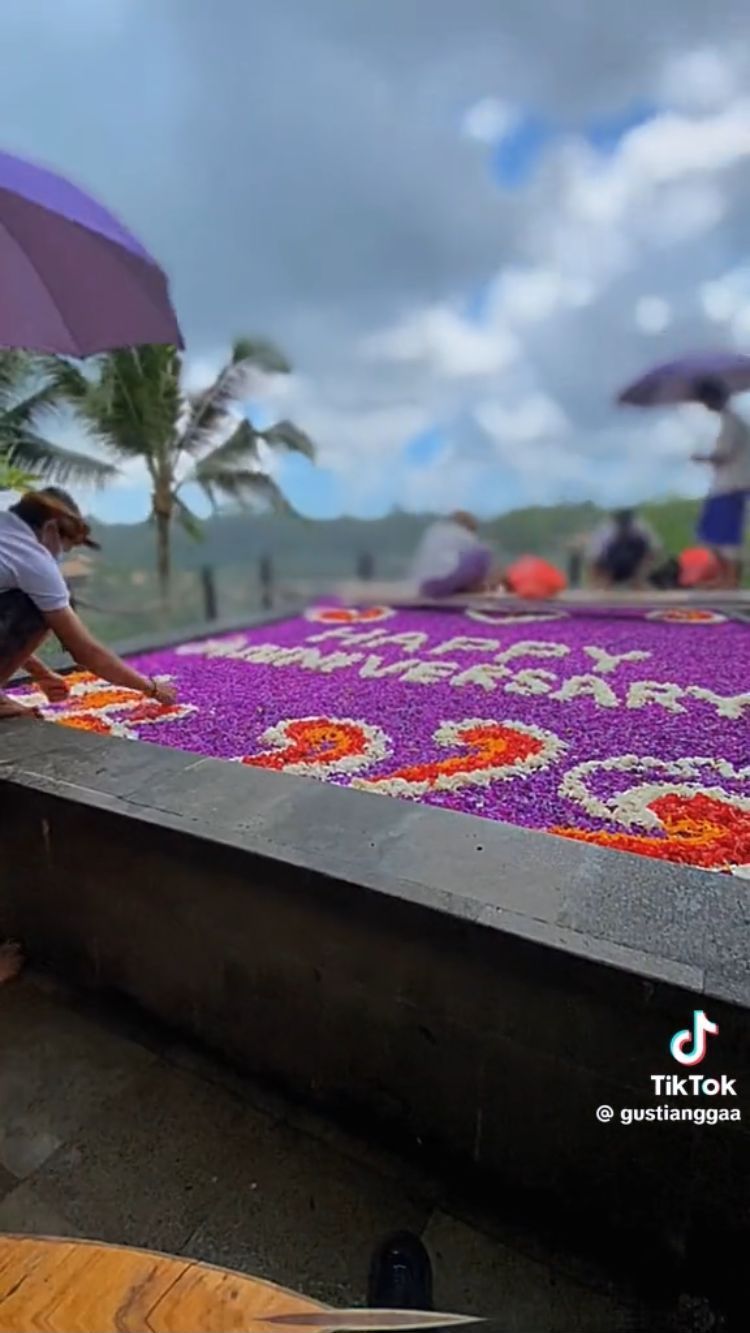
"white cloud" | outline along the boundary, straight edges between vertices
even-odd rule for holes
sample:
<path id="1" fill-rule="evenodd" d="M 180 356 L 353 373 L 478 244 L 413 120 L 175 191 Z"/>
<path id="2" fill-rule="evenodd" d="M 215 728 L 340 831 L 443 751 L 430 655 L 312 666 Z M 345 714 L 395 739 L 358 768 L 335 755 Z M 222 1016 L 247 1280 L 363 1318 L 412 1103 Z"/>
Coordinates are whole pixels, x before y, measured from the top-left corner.
<path id="1" fill-rule="evenodd" d="M 654 190 L 651 199 L 652 206 L 644 208 L 640 223 L 634 217 L 634 229 L 644 241 L 668 247 L 683 243 L 713 230 L 724 216 L 726 204 L 723 192 L 716 180 L 701 178 L 675 183 L 666 188 Z"/>
<path id="2" fill-rule="evenodd" d="M 724 323 L 731 319 L 737 308 L 738 300 L 737 295 L 724 280 L 716 280 L 702 284 L 699 291 L 699 298 L 702 309 L 707 319 L 715 323 Z"/>
<path id="3" fill-rule="evenodd" d="M 687 462 L 693 430 L 678 414 L 619 414 L 611 401 L 620 384 L 646 367 L 660 337 L 659 356 L 723 339 L 750 343 L 750 271 L 742 268 L 750 193 L 750 112 L 739 0 L 667 0 L 643 23 L 633 10 L 587 6 L 574 18 L 537 0 L 364 6 L 345 0 L 258 0 L 249 19 L 245 0 L 223 0 L 234 16 L 217 37 L 199 0 L 130 0 L 132 51 L 155 53 L 147 78 L 138 57 L 123 66 L 119 42 L 104 43 L 92 67 L 86 101 L 104 107 L 91 182 L 124 211 L 174 271 L 176 295 L 196 357 L 195 378 L 208 378 L 214 348 L 236 329 L 259 328 L 287 346 L 303 373 L 260 393 L 265 408 L 296 419 L 319 443 L 321 464 L 335 473 L 346 505 L 363 508 L 368 490 L 404 487 L 404 503 L 471 504 L 487 479 L 488 503 L 498 503 L 497 475 L 508 476 L 508 495 L 550 500 L 586 493 L 606 502 L 674 488 L 699 493 L 706 476 Z M 82 141 L 54 48 L 30 99 L 5 69 L 5 110 L 23 126 L 22 150 L 58 131 L 57 152 Z M 501 192 L 493 189 L 487 151 L 536 111 L 559 131 L 524 184 Z M 127 117 L 119 131 L 92 79 L 117 87 L 120 68 L 136 69 L 157 102 L 146 107 L 149 134 L 137 137 Z M 647 103 L 658 110 L 604 153 L 589 144 L 584 127 Z M 438 423 L 450 442 L 428 468 L 409 464 L 405 449 L 411 437 Z M 270 122 L 261 114 L 280 66 L 294 75 Z M 244 35 L 252 27 L 259 76 L 248 86 Z M 481 287 L 486 294 L 479 322 L 464 315 L 469 299 Z M 41 10 L 47 0 L 24 0 L 17 8 Z M 44 98 L 62 110 L 52 119 Z"/>
<path id="4" fill-rule="evenodd" d="M 446 513 L 460 506 L 472 507 L 478 474 L 476 461 L 462 456 L 453 446 L 447 444 L 429 464 L 406 468 L 401 479 L 399 500 L 404 507 L 420 512 Z M 486 512 L 491 512 L 493 508 L 493 496 Z"/>
<path id="5" fill-rule="evenodd" d="M 559 439 L 569 431 L 570 424 L 560 405 L 544 393 L 534 393 L 510 407 L 500 400 L 486 400 L 477 405 L 474 414 L 477 421 L 484 431 L 502 448 L 507 444 L 512 445 L 554 438 Z"/>
<path id="6" fill-rule="evenodd" d="M 213 383 L 222 367 L 226 362 L 227 354 L 225 349 L 223 352 L 218 351 L 196 355 L 185 355 L 183 366 L 183 386 L 189 394 L 200 392 Z"/>
<path id="7" fill-rule="evenodd" d="M 415 312 L 394 327 L 365 339 L 362 345 L 362 354 L 366 359 L 421 364 L 440 376 L 456 378 L 493 375 L 505 370 L 518 356 L 519 349 L 517 340 L 509 330 L 497 326 L 487 329 L 477 327 L 448 306 L 436 305 Z"/>
<path id="8" fill-rule="evenodd" d="M 517 196 L 515 243 L 487 285 L 479 321 L 465 317 L 456 305 L 444 302 L 414 308 L 395 323 L 361 340 L 351 397 L 372 377 L 364 399 L 391 375 L 399 387 L 390 418 L 366 402 L 353 401 L 345 411 L 324 409 L 321 420 L 337 439 L 357 440 L 362 467 L 352 466 L 351 444 L 327 454 L 347 493 L 360 497 L 379 467 L 373 459 L 387 457 L 396 471 L 409 437 L 439 420 L 452 441 L 428 467 L 409 467 L 404 474 L 404 504 L 476 503 L 486 475 L 492 501 L 499 503 L 494 467 L 506 471 L 514 492 L 538 503 L 588 495 L 606 504 L 675 490 L 699 495 L 706 478 L 687 461 L 697 431 L 676 413 L 652 417 L 617 413 L 612 398 L 622 383 L 649 363 L 643 338 L 676 338 L 678 347 L 711 345 L 710 321 L 724 321 L 737 345 L 750 343 L 750 267 L 716 265 L 711 238 L 737 213 L 733 184 L 750 150 L 750 102 L 689 116 L 668 111 L 627 134 L 607 160 L 579 138 L 569 137 L 548 151 L 540 171 Z"/>
<path id="9" fill-rule="evenodd" d="M 660 100 L 678 110 L 695 111 L 711 111 L 725 106 L 732 101 L 737 89 L 737 72 L 725 53 L 710 47 L 703 47 L 678 54 L 669 59 L 664 69 L 658 92 Z"/>
<path id="10" fill-rule="evenodd" d="M 484 455 L 474 442 L 468 458 L 461 457 L 461 486 L 446 480 L 458 466 L 455 455 L 442 455 L 429 487 L 436 496 L 447 486 L 455 500 L 469 502 L 486 467 L 501 465 L 531 501 L 589 495 L 605 503 L 674 491 L 700 495 L 706 477 L 687 460 L 696 440 L 696 427 L 675 413 L 655 417 L 618 414 L 612 399 L 620 384 L 649 364 L 643 338 L 672 338 L 678 348 L 711 344 L 710 322 L 724 321 L 736 346 L 750 345 L 750 267 L 726 265 L 726 250 L 714 249 L 714 239 L 735 217 L 742 236 L 745 210 L 738 202 L 736 181 L 749 181 L 745 164 L 750 155 L 750 100 L 735 100 L 720 106 L 718 95 L 690 115 L 670 108 L 625 135 L 608 159 L 593 151 L 581 136 L 550 147 L 538 174 L 517 197 L 516 243 L 487 286 L 479 327 L 452 307 L 434 305 L 410 312 L 396 327 L 368 342 L 368 353 L 419 370 L 419 384 L 432 416 L 454 425 L 457 448 L 471 419 L 487 440 Z M 445 387 L 456 384 L 452 399 Z"/>
<path id="11" fill-rule="evenodd" d="M 563 307 L 579 308 L 589 303 L 594 294 L 593 282 L 582 276 L 566 275 L 562 268 L 529 266 L 524 268 L 508 268 L 502 271 L 491 286 L 487 305 L 491 321 L 504 320 L 511 324 L 523 324 L 543 321 Z"/>
<path id="12" fill-rule="evenodd" d="M 653 296 L 644 296 L 639 299 L 635 308 L 635 323 L 644 334 L 661 334 L 668 328 L 672 320 L 672 314 L 670 304 L 661 297 Z"/>
<path id="13" fill-rule="evenodd" d="M 741 306 L 734 315 L 731 324 L 731 330 L 734 343 L 740 350 L 746 350 L 750 345 L 750 302 Z"/>
<path id="14" fill-rule="evenodd" d="M 406 398 L 387 402 L 366 402 L 361 400 L 356 390 L 352 396 L 347 390 L 347 375 L 337 380 L 323 382 L 292 374 L 271 386 L 261 405 L 275 415 L 277 411 L 299 423 L 315 440 L 319 464 L 345 477 L 355 478 L 371 465 L 381 469 L 398 457 L 407 443 L 431 424 L 429 403 Z"/>
<path id="15" fill-rule="evenodd" d="M 706 319 L 714 324 L 730 325 L 735 338 L 747 340 L 748 332 L 748 311 L 750 311 L 750 265 L 740 265 L 728 271 L 719 278 L 702 284 L 699 290 L 698 299 Z"/>
<path id="16" fill-rule="evenodd" d="M 670 111 L 632 130 L 625 138 L 618 158 L 621 169 L 636 177 L 663 183 L 693 172 L 717 172 L 750 154 L 750 99 L 742 99 L 713 114 L 689 117 Z"/>
<path id="17" fill-rule="evenodd" d="M 464 115 L 462 122 L 463 133 L 469 138 L 486 145 L 493 145 L 508 135 L 518 123 L 519 115 L 517 108 L 494 97 L 487 97 L 471 105 Z"/>

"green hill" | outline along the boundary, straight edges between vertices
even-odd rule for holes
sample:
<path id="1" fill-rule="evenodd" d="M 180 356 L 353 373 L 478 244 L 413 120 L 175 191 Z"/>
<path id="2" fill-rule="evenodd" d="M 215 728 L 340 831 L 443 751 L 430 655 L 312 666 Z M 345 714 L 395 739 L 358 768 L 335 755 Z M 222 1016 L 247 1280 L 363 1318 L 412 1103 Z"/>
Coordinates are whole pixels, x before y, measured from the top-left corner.
<path id="1" fill-rule="evenodd" d="M 193 541 L 180 528 L 174 531 L 173 556 L 175 570 L 197 570 L 207 564 L 219 569 L 230 566 L 255 567 L 262 556 L 270 556 L 280 577 L 350 577 L 361 554 L 371 554 L 380 577 L 396 577 L 403 571 L 431 515 L 418 515 L 396 510 L 382 519 L 363 520 L 347 517 L 324 521 L 242 512 L 224 513 L 205 522 L 202 541 Z M 533 552 L 564 562 L 570 540 L 590 531 L 604 516 L 604 511 L 589 503 L 518 509 L 489 521 L 483 526 L 487 538 L 495 545 L 501 558 Z M 98 526 L 103 548 L 103 562 L 112 567 L 147 569 L 151 566 L 154 537 L 150 524 Z M 692 542 L 698 508 L 697 501 L 670 499 L 643 505 L 643 513 L 659 532 L 669 552 L 676 552 Z"/>
<path id="2" fill-rule="evenodd" d="M 360 520 L 348 517 L 324 521 L 237 512 L 219 514 L 204 525 L 202 541 L 194 541 L 178 528 L 174 533 L 173 554 L 174 570 L 170 610 L 164 615 L 154 577 L 154 534 L 151 525 L 95 525 L 103 548 L 89 583 L 81 592 L 83 614 L 94 631 L 111 642 L 199 621 L 204 615 L 204 594 L 199 570 L 210 566 L 215 581 L 220 616 L 238 619 L 260 607 L 262 594 L 260 571 L 264 556 L 273 566 L 275 606 L 325 592 L 335 581 L 354 577 L 363 556 L 372 557 L 374 577 L 387 580 L 402 577 L 430 516 L 395 511 L 380 520 Z M 538 553 L 566 568 L 573 542 L 592 530 L 606 515 L 592 503 L 523 508 L 500 516 L 482 525 L 485 537 L 494 545 L 500 563 L 524 553 Z M 696 502 L 677 498 L 644 504 L 641 510 L 661 536 L 667 550 L 674 554 L 692 543 L 699 506 Z"/>

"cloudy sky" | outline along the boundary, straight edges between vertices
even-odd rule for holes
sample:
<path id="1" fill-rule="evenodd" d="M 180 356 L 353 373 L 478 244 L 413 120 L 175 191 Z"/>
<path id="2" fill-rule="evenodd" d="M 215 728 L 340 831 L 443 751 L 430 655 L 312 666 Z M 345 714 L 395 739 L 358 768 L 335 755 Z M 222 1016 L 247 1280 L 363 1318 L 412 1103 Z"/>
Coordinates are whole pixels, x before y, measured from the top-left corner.
<path id="1" fill-rule="evenodd" d="M 136 231 L 169 271 L 194 377 L 212 370 L 235 334 L 257 332 L 277 339 L 294 362 L 295 374 L 251 407 L 261 425 L 278 413 L 292 417 L 319 442 L 320 467 L 285 462 L 279 473 L 295 504 L 310 515 L 381 513 L 395 503 L 411 508 L 468 506 L 486 514 L 522 504 L 588 497 L 607 502 L 669 492 L 698 493 L 706 480 L 686 459 L 705 427 L 700 417 L 617 413 L 611 398 L 622 382 L 654 360 L 700 346 L 750 347 L 750 104 L 743 0 L 654 0 L 650 7 L 572 0 L 301 0 L 2 0 L 0 103 L 2 147 L 56 167 L 99 196 Z M 136 519 L 148 512 L 143 481 L 132 473 L 92 503 L 101 517 Z"/>

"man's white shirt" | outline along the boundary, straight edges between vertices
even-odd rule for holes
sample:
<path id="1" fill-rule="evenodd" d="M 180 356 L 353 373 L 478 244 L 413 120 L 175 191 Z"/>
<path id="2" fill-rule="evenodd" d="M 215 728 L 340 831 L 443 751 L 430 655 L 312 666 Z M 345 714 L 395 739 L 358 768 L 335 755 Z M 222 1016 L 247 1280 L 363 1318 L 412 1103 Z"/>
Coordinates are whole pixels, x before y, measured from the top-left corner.
<path id="1" fill-rule="evenodd" d="M 41 612 L 52 612 L 67 608 L 71 602 L 69 592 L 57 562 L 28 525 L 14 513 L 8 511 L 0 513 L 0 594 L 13 590 L 19 590 L 25 593 Z"/>

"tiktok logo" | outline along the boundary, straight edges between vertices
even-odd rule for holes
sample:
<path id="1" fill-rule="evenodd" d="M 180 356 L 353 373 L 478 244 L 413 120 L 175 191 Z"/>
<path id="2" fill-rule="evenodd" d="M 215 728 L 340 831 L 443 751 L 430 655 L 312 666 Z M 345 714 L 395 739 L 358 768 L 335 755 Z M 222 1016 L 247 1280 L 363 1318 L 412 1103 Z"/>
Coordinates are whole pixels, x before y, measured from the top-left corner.
<path id="1" fill-rule="evenodd" d="M 693 1014 L 693 1027 L 676 1032 L 670 1041 L 670 1049 L 672 1057 L 684 1066 L 694 1066 L 702 1062 L 707 1052 L 707 1035 L 718 1035 L 719 1027 L 707 1018 L 705 1011 L 695 1010 Z"/>

